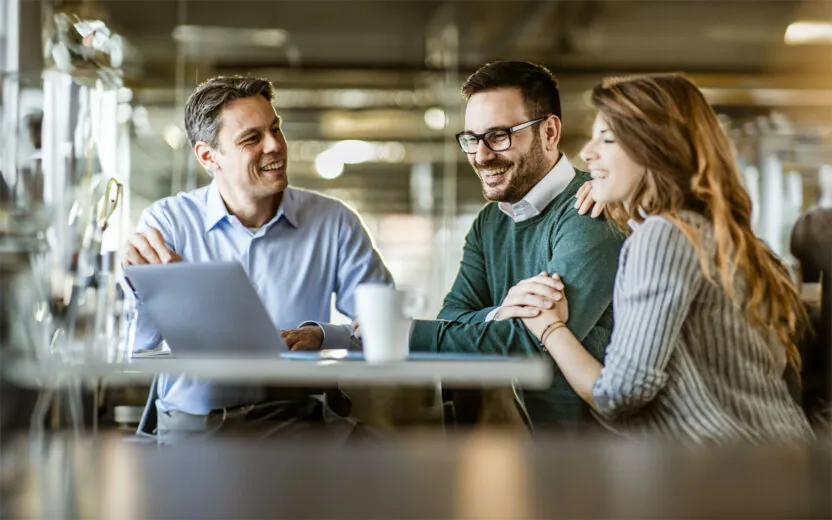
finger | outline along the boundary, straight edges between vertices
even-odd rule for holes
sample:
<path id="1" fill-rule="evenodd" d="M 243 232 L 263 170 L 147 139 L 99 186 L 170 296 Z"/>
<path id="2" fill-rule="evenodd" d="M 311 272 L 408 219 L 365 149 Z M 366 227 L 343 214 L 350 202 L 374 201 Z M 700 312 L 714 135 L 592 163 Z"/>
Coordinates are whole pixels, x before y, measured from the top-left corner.
<path id="1" fill-rule="evenodd" d="M 537 308 L 543 310 L 551 309 L 554 305 L 556 297 L 556 294 L 542 296 L 531 294 L 524 294 L 514 297 L 510 300 L 507 298 L 504 304 L 505 306 L 516 307 L 521 306 Z"/>
<path id="2" fill-rule="evenodd" d="M 512 288 L 514 293 L 522 293 L 529 292 L 538 293 L 541 289 L 539 286 L 549 287 L 555 290 L 562 290 L 563 288 L 561 281 L 548 275 L 539 275 L 535 277 L 521 281 L 518 285 Z M 510 289 L 510 294 L 513 292 Z"/>
<path id="3" fill-rule="evenodd" d="M 122 261 L 122 265 L 135 265 L 148 264 L 145 260 L 134 247 L 128 246 L 125 250 Z"/>
<path id="4" fill-rule="evenodd" d="M 360 325 L 357 320 L 353 320 L 352 324 L 353 330 L 353 336 L 356 338 L 361 339 L 362 336 L 361 333 Z"/>
<path id="5" fill-rule="evenodd" d="M 155 251 L 144 236 L 139 234 L 130 238 L 129 245 L 136 250 L 139 255 L 144 259 L 144 263 L 157 264 L 162 263 Z"/>
<path id="6" fill-rule="evenodd" d="M 582 215 L 586 214 L 593 206 L 594 204 L 594 200 L 589 196 L 585 198 L 586 199 L 582 202 L 581 206 L 578 211 L 579 214 Z"/>
<path id="7" fill-rule="evenodd" d="M 173 260 L 172 253 L 164 242 L 164 239 L 159 231 L 153 228 L 149 228 L 144 234 L 147 240 L 158 256 L 164 263 L 169 263 Z"/>
<path id="8" fill-rule="evenodd" d="M 523 318 L 530 318 L 537 317 L 542 311 L 536 307 L 530 306 L 510 306 L 508 307 L 502 307 L 501 312 L 500 319 Z"/>
<path id="9" fill-rule="evenodd" d="M 591 191 L 591 182 L 585 182 L 579 189 L 576 193 L 576 201 L 574 207 L 576 209 L 580 208 L 587 197 Z"/>
<path id="10" fill-rule="evenodd" d="M 299 333 L 297 336 L 297 340 L 292 346 L 291 350 L 299 351 L 316 350 L 315 342 L 312 336 L 307 334 Z"/>
<path id="11" fill-rule="evenodd" d="M 605 204 L 601 203 L 596 203 L 592 210 L 591 215 L 592 218 L 596 218 L 600 216 L 602 214 L 605 207 Z"/>
<path id="12" fill-rule="evenodd" d="M 551 308 L 545 305 L 545 301 L 553 302 L 557 300 L 558 295 L 562 293 L 562 289 L 556 289 L 543 284 L 535 286 L 529 286 L 529 290 L 524 292 L 515 292 L 507 295 L 501 306 L 528 305 L 536 306 L 542 308 Z"/>

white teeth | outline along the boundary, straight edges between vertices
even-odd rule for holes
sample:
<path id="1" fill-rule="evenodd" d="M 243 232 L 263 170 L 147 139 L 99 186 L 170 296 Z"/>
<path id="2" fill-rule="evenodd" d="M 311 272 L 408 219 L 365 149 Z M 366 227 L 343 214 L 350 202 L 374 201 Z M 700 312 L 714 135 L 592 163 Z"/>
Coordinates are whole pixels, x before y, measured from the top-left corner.
<path id="1" fill-rule="evenodd" d="M 280 162 L 272 163 L 261 168 L 261 170 L 268 171 L 279 169 L 283 167 L 284 163 L 283 161 Z"/>
<path id="2" fill-rule="evenodd" d="M 504 173 L 509 170 L 507 169 L 509 168 L 501 168 L 503 169 L 487 170 L 480 170 L 480 173 L 485 176 L 490 176 L 499 175 Z"/>

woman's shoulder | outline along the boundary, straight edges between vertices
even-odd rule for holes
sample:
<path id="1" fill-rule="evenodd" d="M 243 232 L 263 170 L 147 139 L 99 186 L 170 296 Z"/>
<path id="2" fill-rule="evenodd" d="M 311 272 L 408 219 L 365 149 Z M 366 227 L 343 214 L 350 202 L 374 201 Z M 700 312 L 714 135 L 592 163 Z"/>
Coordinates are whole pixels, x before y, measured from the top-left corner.
<path id="1" fill-rule="evenodd" d="M 665 253 L 669 250 L 673 250 L 680 254 L 697 257 L 697 251 L 691 239 L 697 240 L 700 244 L 708 248 L 712 239 L 712 225 L 704 216 L 690 211 L 683 211 L 674 219 L 661 215 L 648 215 L 641 223 L 633 224 L 633 231 L 628 240 L 627 249 L 636 250 L 642 255 L 653 256 Z M 682 226 L 687 226 L 687 230 L 683 230 Z"/>

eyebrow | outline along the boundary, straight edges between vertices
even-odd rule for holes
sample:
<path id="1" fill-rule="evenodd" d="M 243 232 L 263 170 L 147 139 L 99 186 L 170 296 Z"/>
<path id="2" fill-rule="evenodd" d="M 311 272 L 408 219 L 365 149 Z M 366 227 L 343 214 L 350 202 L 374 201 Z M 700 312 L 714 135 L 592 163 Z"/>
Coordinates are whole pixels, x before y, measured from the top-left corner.
<path id="1" fill-rule="evenodd" d="M 237 137 L 235 138 L 235 142 L 239 142 L 239 141 L 251 136 L 252 134 L 257 133 L 261 130 L 261 127 L 252 127 L 246 129 L 239 133 Z M 270 128 L 276 125 L 280 125 L 281 121 L 280 116 L 276 115 L 274 119 L 270 125 Z"/>
<path id="2" fill-rule="evenodd" d="M 485 129 L 482 133 L 478 133 L 468 129 L 465 130 L 461 133 L 468 134 L 483 135 L 490 132 L 497 130 L 507 130 L 517 125 L 512 125 L 510 126 L 492 126 Z"/>

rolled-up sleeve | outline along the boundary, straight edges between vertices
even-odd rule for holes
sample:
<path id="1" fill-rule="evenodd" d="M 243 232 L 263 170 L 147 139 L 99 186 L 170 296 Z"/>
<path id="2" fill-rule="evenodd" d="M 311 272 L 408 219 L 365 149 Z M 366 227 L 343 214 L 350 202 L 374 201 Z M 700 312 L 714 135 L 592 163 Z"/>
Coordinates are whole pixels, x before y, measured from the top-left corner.
<path id="1" fill-rule="evenodd" d="M 652 217 L 639 226 L 631 237 L 615 288 L 614 307 L 615 326 L 607 349 L 603 368 L 593 387 L 593 398 L 597 412 L 605 419 L 613 419 L 630 414 L 652 401 L 665 386 L 668 379 L 666 368 L 671 357 L 692 302 L 704 279 L 697 252 L 681 230 L 669 221 Z"/>
<path id="2" fill-rule="evenodd" d="M 136 298 L 136 315 L 131 347 L 131 351 L 135 352 L 154 348 L 162 341 L 162 337 L 140 299 Z M 156 229 L 161 233 L 167 247 L 172 251 L 179 253 L 176 248 L 173 227 L 164 209 L 164 201 L 160 201 L 151 206 L 144 211 L 137 226 L 137 232 L 144 232 L 151 228 Z M 129 297 L 136 297 L 131 287 L 123 282 L 124 293 Z"/>
<path id="3" fill-rule="evenodd" d="M 338 237 L 338 254 L 337 277 L 335 290 L 337 310 L 350 318 L 355 318 L 355 291 L 358 286 L 365 283 L 372 283 L 394 285 L 394 280 L 378 251 L 375 247 L 369 233 L 357 213 L 345 206 L 339 228 Z M 323 348 L 361 348 L 360 342 L 352 335 L 350 326 L 319 323 L 324 333 Z"/>

